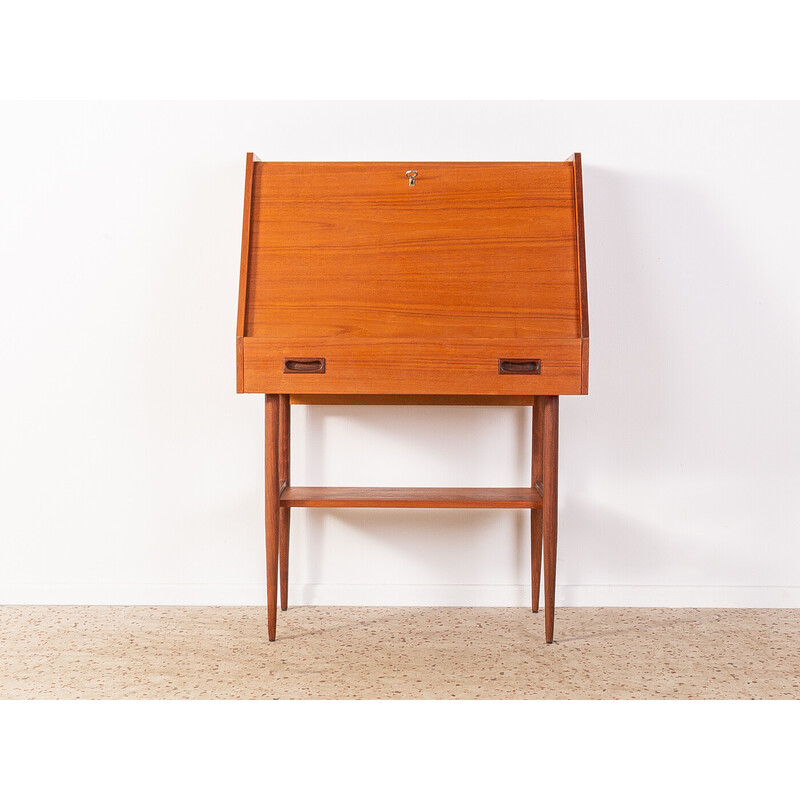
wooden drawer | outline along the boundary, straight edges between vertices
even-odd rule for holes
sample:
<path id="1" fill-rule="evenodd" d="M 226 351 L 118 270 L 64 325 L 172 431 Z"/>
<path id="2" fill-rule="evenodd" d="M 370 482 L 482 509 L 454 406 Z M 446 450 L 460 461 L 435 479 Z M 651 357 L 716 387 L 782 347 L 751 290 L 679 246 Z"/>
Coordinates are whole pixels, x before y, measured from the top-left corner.
<path id="1" fill-rule="evenodd" d="M 521 395 L 581 393 L 581 340 L 511 340 L 425 342 L 404 340 L 341 340 L 321 338 L 291 339 L 245 338 L 243 344 L 244 392 L 294 394 Z"/>

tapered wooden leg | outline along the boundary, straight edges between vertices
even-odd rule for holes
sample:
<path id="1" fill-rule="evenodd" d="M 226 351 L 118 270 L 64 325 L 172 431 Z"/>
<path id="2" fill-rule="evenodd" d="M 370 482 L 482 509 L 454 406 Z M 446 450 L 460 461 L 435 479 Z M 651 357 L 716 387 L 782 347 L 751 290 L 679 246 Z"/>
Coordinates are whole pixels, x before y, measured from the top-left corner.
<path id="1" fill-rule="evenodd" d="M 279 485 L 282 489 L 290 484 L 290 413 L 289 394 L 280 395 L 279 414 Z M 288 576 L 289 554 L 290 507 L 281 507 L 279 513 L 279 558 L 280 580 L 280 603 L 282 611 L 288 609 Z"/>
<path id="2" fill-rule="evenodd" d="M 531 561 L 532 611 L 536 614 L 539 610 L 540 587 L 542 560 L 542 509 L 531 509 Z M 533 488 L 542 488 L 542 445 L 543 437 L 542 430 L 543 418 L 541 397 L 535 397 L 532 412 L 532 471 L 531 484 Z"/>
<path id="3" fill-rule="evenodd" d="M 543 549 L 545 593 L 545 617 L 546 643 L 552 643 L 554 631 L 555 591 L 556 569 L 558 498 L 558 442 L 559 396 L 542 397 L 543 434 L 542 438 L 543 496 Z"/>
<path id="4" fill-rule="evenodd" d="M 279 395 L 265 395 L 265 523 L 266 545 L 268 635 L 270 641 L 274 641 L 276 636 L 278 567 L 280 490 L 279 479 Z"/>

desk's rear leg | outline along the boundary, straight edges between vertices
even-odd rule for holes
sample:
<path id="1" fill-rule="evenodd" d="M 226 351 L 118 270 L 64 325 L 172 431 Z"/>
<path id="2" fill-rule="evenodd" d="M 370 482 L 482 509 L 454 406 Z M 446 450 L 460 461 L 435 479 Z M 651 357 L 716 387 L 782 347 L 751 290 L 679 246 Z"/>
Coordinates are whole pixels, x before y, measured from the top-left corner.
<path id="1" fill-rule="evenodd" d="M 270 641 L 274 641 L 276 637 L 278 566 L 280 492 L 279 473 L 279 395 L 269 394 L 265 396 L 265 524 L 266 546 L 268 635 Z"/>
<path id="2" fill-rule="evenodd" d="M 542 404 L 542 422 L 543 434 L 542 438 L 543 496 L 543 549 L 545 593 L 545 617 L 546 643 L 552 643 L 554 628 L 558 501 L 558 448 L 559 396 L 547 396 L 541 398 Z"/>
<path id="3" fill-rule="evenodd" d="M 290 484 L 290 407 L 288 394 L 284 394 L 279 397 L 279 485 L 282 489 Z M 288 610 L 288 576 L 289 554 L 290 507 L 281 507 L 279 513 L 279 559 L 280 581 L 280 600 L 281 610 Z"/>
<path id="4" fill-rule="evenodd" d="M 540 589 L 542 561 L 542 508 L 531 509 L 531 560 L 532 610 L 535 614 L 539 611 Z M 534 400 L 532 412 L 532 471 L 531 482 L 532 488 L 542 487 L 543 407 L 542 398 L 537 396 Z"/>

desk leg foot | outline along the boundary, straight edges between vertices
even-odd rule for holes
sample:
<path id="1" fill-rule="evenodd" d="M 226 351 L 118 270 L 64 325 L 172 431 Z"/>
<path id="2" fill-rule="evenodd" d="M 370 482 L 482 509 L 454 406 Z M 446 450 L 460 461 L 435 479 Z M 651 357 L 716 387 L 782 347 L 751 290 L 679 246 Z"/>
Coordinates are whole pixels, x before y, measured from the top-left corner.
<path id="1" fill-rule="evenodd" d="M 546 643 L 553 643 L 554 629 L 558 502 L 558 448 L 559 396 L 547 396 L 541 398 L 542 404 L 543 428 L 542 444 L 543 490 L 543 507 L 542 511 L 545 612 Z"/>
<path id="2" fill-rule="evenodd" d="M 288 610 L 288 570 L 289 548 L 290 508 L 280 508 L 280 515 L 279 556 L 280 578 L 280 606 L 282 611 Z"/>
<path id="3" fill-rule="evenodd" d="M 541 509 L 535 509 L 531 511 L 531 568 L 532 588 L 531 592 L 532 606 L 532 613 L 539 613 L 540 599 L 541 573 L 542 563 L 542 513 Z"/>
<path id="4" fill-rule="evenodd" d="M 270 641 L 275 641 L 276 635 L 278 568 L 280 499 L 279 468 L 279 395 L 265 395 L 265 532 L 266 544 L 268 636 Z"/>
<path id="5" fill-rule="evenodd" d="M 290 485 L 290 407 L 288 394 L 284 394 L 280 396 L 279 407 L 279 484 L 281 487 Z M 289 554 L 290 507 L 281 507 L 279 514 L 279 559 L 280 581 L 280 609 L 286 611 L 288 607 L 288 576 Z"/>

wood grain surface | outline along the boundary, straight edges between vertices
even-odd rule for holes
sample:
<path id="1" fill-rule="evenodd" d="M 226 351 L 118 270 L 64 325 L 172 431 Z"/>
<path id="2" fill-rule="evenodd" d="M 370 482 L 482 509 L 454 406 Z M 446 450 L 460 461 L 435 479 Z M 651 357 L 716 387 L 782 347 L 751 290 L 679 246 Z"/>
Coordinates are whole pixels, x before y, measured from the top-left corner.
<path id="1" fill-rule="evenodd" d="M 244 338 L 244 391 L 298 394 L 346 394 L 350 393 L 424 395 L 450 394 L 523 395 L 548 394 L 579 394 L 581 390 L 581 339 L 503 340 L 458 340 L 446 339 L 437 341 L 381 339 L 334 339 L 308 339 L 296 338 L 276 339 Z M 498 358 L 541 358 L 541 374 L 498 374 Z M 283 373 L 283 358 L 326 358 L 326 372 L 305 374 Z"/>
<path id="2" fill-rule="evenodd" d="M 528 337 L 538 335 L 565 337 L 580 336 L 573 170 L 569 163 L 414 163 L 261 163 L 255 163 L 245 337 L 343 336 L 391 338 Z M 416 186 L 410 187 L 404 173 L 411 165 L 420 171 Z"/>
<path id="3" fill-rule="evenodd" d="M 542 497 L 537 488 L 438 488 L 392 487 L 367 488 L 359 487 L 286 487 L 281 494 L 280 506 L 297 507 L 348 507 L 387 508 L 517 508 L 525 509 L 542 507 Z"/>
<path id="4" fill-rule="evenodd" d="M 586 266 L 585 232 L 584 223 L 584 211 L 582 161 L 581 153 L 575 153 L 567 160 L 573 164 L 575 216 L 576 222 L 577 252 L 578 282 L 581 329 L 581 338 L 589 340 L 588 296 Z"/>
<path id="5" fill-rule="evenodd" d="M 565 162 L 259 162 L 248 155 L 237 344 L 237 391 L 299 394 L 488 395 L 578 394 L 588 391 L 588 348 L 571 348 L 588 337 L 580 153 Z M 489 380 L 476 360 L 492 352 L 492 358 L 542 358 L 542 376 L 503 376 L 503 381 Z M 275 377 L 272 361 L 277 358 L 334 358 L 324 383 L 305 375 Z M 557 351 L 552 359 L 546 351 L 512 350 L 505 346 L 543 343 Z M 405 171 L 417 169 L 416 185 L 410 187 Z M 324 350 L 302 350 L 316 342 L 326 345 Z"/>
<path id="6" fill-rule="evenodd" d="M 542 412 L 542 466 L 543 510 L 542 514 L 545 616 L 546 643 L 552 643 L 554 636 L 554 621 L 557 556 L 558 502 L 558 459 L 559 437 L 559 396 L 541 398 Z"/>
<path id="7" fill-rule="evenodd" d="M 539 610 L 542 561 L 543 522 L 542 508 L 531 510 L 530 528 L 531 538 L 531 589 L 532 611 L 537 614 Z M 532 410 L 532 446 L 531 469 L 531 487 L 543 487 L 543 408 L 544 398 L 540 396 L 535 398 Z"/>
<path id="8" fill-rule="evenodd" d="M 417 395 L 341 394 L 328 395 L 320 394 L 292 394 L 289 401 L 293 405 L 437 405 L 462 406 L 533 406 L 535 396 L 522 396 L 516 395 L 500 396 L 478 395 Z"/>
<path id="9" fill-rule="evenodd" d="M 288 394 L 279 396 L 279 457 L 278 478 L 281 493 L 290 484 L 291 420 L 291 412 Z M 279 515 L 279 566 L 280 588 L 280 605 L 282 610 L 286 610 L 288 606 L 288 578 L 290 531 L 290 508 L 281 505 Z"/>
<path id="10" fill-rule="evenodd" d="M 245 171 L 245 183 L 240 270 L 237 316 L 237 392 L 243 392 L 243 337 L 245 333 L 245 323 L 250 245 L 250 231 L 252 212 L 252 190 L 255 158 L 253 153 L 248 153 L 246 158 Z"/>
<path id="11" fill-rule="evenodd" d="M 270 642 L 276 639 L 278 567 L 279 545 L 280 499 L 281 488 L 279 470 L 279 397 L 274 394 L 266 394 L 265 399 L 265 528 L 267 595 L 268 635 Z"/>

